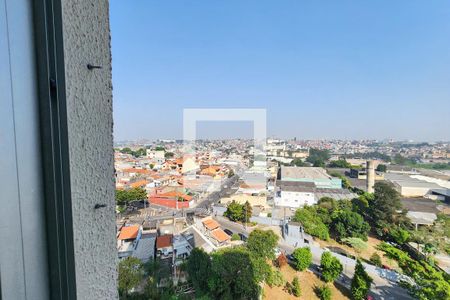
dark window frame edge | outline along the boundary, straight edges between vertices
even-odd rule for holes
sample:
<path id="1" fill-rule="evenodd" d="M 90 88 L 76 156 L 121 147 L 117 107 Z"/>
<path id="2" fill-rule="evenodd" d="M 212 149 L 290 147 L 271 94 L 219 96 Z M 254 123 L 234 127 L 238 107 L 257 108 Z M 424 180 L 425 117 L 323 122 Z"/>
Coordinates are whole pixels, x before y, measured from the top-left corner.
<path id="1" fill-rule="evenodd" d="M 65 88 L 65 74 L 63 36 L 62 9 L 61 0 L 35 0 L 33 5 L 34 29 L 36 53 L 36 62 L 38 87 L 40 130 L 45 206 L 47 249 L 47 256 L 49 268 L 49 286 L 51 299 L 76 299 L 76 286 L 73 225 L 72 220 L 72 208 L 70 178 L 70 170 L 67 117 L 67 106 Z"/>

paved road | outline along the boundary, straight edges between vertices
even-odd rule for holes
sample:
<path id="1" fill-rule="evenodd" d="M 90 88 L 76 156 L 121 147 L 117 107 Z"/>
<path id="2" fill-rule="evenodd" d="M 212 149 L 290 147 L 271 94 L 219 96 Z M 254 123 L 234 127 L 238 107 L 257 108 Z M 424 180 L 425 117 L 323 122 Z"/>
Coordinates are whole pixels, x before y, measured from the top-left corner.
<path id="1" fill-rule="evenodd" d="M 395 282 L 385 279 L 390 276 L 386 272 L 394 272 L 373 267 L 375 266 L 365 264 L 366 271 L 374 280 L 371 291 L 371 295 L 376 299 L 394 300 L 401 299 L 414 299 L 410 296 L 409 296 L 406 290 L 399 286 Z M 331 253 L 340 260 L 344 267 L 343 275 L 340 279 L 340 283 L 348 288 L 354 273 L 355 261 L 344 256 L 333 253 Z M 243 225 L 230 221 L 223 217 L 217 216 L 215 218 L 221 226 L 222 228 L 231 230 L 234 233 L 241 233 L 248 236 L 251 230 L 246 230 Z M 320 263 L 320 259 L 322 254 L 325 250 L 319 247 L 310 246 L 313 257 L 313 264 L 317 267 Z M 280 240 L 278 247 L 287 254 L 291 254 L 295 248 L 287 244 L 282 240 Z M 317 272 L 317 268 L 313 266 L 312 270 Z"/>

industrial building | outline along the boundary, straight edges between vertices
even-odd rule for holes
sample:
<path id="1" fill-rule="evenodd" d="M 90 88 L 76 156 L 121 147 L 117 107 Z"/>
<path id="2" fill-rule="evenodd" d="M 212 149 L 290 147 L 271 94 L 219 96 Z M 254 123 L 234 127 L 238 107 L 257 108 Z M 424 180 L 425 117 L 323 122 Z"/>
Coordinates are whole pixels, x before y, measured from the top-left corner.
<path id="1" fill-rule="evenodd" d="M 385 179 L 393 184 L 396 190 L 404 197 L 423 197 L 427 195 L 432 193 L 432 190 L 438 190 L 442 189 L 442 187 L 434 183 L 421 180 L 414 178 L 404 174 L 388 173 L 385 175 Z"/>
<path id="2" fill-rule="evenodd" d="M 300 167 L 282 166 L 280 172 L 278 180 L 279 179 L 283 181 L 298 182 L 306 182 L 313 183 L 317 188 L 342 189 L 342 179 L 332 177 L 328 175 L 325 169 L 320 167 Z"/>

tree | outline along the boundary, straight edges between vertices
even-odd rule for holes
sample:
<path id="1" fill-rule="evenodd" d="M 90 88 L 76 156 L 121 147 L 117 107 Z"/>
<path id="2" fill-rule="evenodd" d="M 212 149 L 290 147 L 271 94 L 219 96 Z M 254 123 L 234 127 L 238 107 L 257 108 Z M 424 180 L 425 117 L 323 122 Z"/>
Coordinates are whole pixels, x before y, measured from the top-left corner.
<path id="1" fill-rule="evenodd" d="M 297 270 L 302 271 L 303 271 L 309 267 L 312 261 L 312 255 L 311 251 L 309 247 L 301 247 L 303 248 L 298 248 L 294 250 L 293 254 L 295 266 Z"/>
<path id="2" fill-rule="evenodd" d="M 147 199 L 147 193 L 145 189 L 138 187 L 136 188 L 134 188 L 127 190 L 129 199 L 129 201 L 139 200 L 143 200 Z"/>
<path id="3" fill-rule="evenodd" d="M 348 209 L 344 210 L 339 210 L 332 214 L 332 227 L 339 240 L 349 237 L 357 237 L 367 241 L 367 235 L 370 229 L 370 225 L 366 222 L 365 222 L 363 217 L 357 213 Z"/>
<path id="4" fill-rule="evenodd" d="M 353 237 L 350 237 L 342 239 L 342 243 L 343 242 L 349 245 L 353 248 L 359 253 L 367 249 L 368 247 L 367 243 L 361 239 L 359 238 Z"/>
<path id="5" fill-rule="evenodd" d="M 254 229 L 250 234 L 247 241 L 247 247 L 250 251 L 252 253 L 259 257 L 266 259 L 275 259 L 274 248 L 276 247 L 279 237 L 271 230 L 264 231 L 266 230 Z"/>
<path id="6" fill-rule="evenodd" d="M 122 148 L 120 151 L 121 153 L 126 154 L 131 154 L 133 151 L 128 147 L 124 147 L 126 148 Z"/>
<path id="7" fill-rule="evenodd" d="M 317 296 L 320 300 L 331 300 L 332 290 L 325 284 L 320 287 L 316 286 L 314 289 L 314 291 Z"/>
<path id="8" fill-rule="evenodd" d="M 212 274 L 208 280 L 208 285 L 211 298 L 216 299 L 257 299 L 260 291 L 257 278 L 260 277 L 256 270 L 249 251 L 242 247 L 235 247 L 220 250 L 213 253 L 211 269 Z"/>
<path id="9" fill-rule="evenodd" d="M 342 273 L 343 269 L 343 267 L 339 260 L 335 257 L 328 251 L 326 251 L 322 254 L 321 259 L 321 261 L 322 277 L 325 282 L 331 282 L 337 279 L 340 274 Z"/>
<path id="10" fill-rule="evenodd" d="M 252 207 L 248 201 L 247 200 L 243 206 L 244 219 L 242 221 L 246 223 L 249 222 L 252 216 Z"/>
<path id="11" fill-rule="evenodd" d="M 400 154 L 395 154 L 394 158 L 393 159 L 394 163 L 400 165 L 404 165 L 406 164 L 408 160 Z"/>
<path id="12" fill-rule="evenodd" d="M 356 212 L 363 216 L 366 220 L 370 219 L 370 214 L 369 207 L 370 209 L 370 204 L 374 197 L 375 196 L 371 193 L 364 192 L 363 194 L 359 195 L 360 196 L 351 200 L 352 206 L 352 211 Z"/>
<path id="13" fill-rule="evenodd" d="M 116 190 L 116 204 L 119 205 L 127 205 L 129 202 L 137 200 L 142 200 L 147 199 L 147 192 L 142 188 L 131 188 L 133 189 L 125 190 Z"/>
<path id="14" fill-rule="evenodd" d="M 311 163 L 316 167 L 325 167 L 325 162 L 329 160 L 330 156 L 330 151 L 328 150 L 323 150 L 312 148 L 309 151 L 309 155 L 306 161 Z"/>
<path id="15" fill-rule="evenodd" d="M 321 220 L 328 228 L 331 223 L 332 223 L 332 219 L 331 217 L 333 212 L 337 209 L 338 205 L 336 200 L 332 198 L 328 197 L 323 197 L 317 202 L 319 203 L 315 206 L 317 215 Z"/>
<path id="16" fill-rule="evenodd" d="M 376 171 L 381 172 L 386 172 L 387 170 L 387 166 L 383 164 L 379 164 L 376 169 Z"/>
<path id="17" fill-rule="evenodd" d="M 298 278 L 299 277 L 294 277 L 293 281 L 292 282 L 292 290 L 291 290 L 293 295 L 297 297 L 300 297 L 301 295 L 301 289 L 300 284 Z"/>
<path id="18" fill-rule="evenodd" d="M 333 161 L 329 163 L 328 167 L 333 168 L 347 168 L 347 169 L 352 167 L 350 163 L 349 163 L 344 159 L 338 159 L 340 160 Z"/>
<path id="19" fill-rule="evenodd" d="M 370 204 L 370 216 L 373 222 L 376 223 L 384 222 L 388 224 L 393 224 L 395 217 L 396 211 L 401 209 L 402 207 L 399 194 L 392 185 L 386 182 L 376 182 L 374 186 L 374 198 Z"/>
<path id="20" fill-rule="evenodd" d="M 139 284 L 142 279 L 144 274 L 143 270 L 143 266 L 141 262 L 138 258 L 132 257 L 127 257 L 119 262 L 119 266 L 118 270 L 119 276 L 118 283 L 119 293 L 125 298 L 127 297 L 130 290 L 134 288 Z"/>
<path id="21" fill-rule="evenodd" d="M 290 165 L 300 167 L 305 167 L 309 166 L 308 164 L 303 161 L 303 160 L 299 158 L 296 158 L 291 161 Z"/>
<path id="22" fill-rule="evenodd" d="M 355 269 L 354 276 L 351 283 L 351 293 L 353 297 L 353 299 L 358 300 L 365 300 L 370 289 L 371 284 L 373 280 L 366 272 L 364 267 L 359 259 L 358 259 L 356 263 Z"/>
<path id="23" fill-rule="evenodd" d="M 209 255 L 200 248 L 194 248 L 191 253 L 187 261 L 187 271 L 189 278 L 193 285 L 198 295 L 209 292 L 208 285 L 208 279 L 210 278 L 211 270 L 211 259 Z"/>
<path id="24" fill-rule="evenodd" d="M 370 258 L 370 262 L 374 265 L 380 267 L 382 266 L 382 263 L 380 255 L 376 252 L 374 252 Z"/>
<path id="25" fill-rule="evenodd" d="M 230 170 L 228 174 L 228 178 L 232 178 L 235 174 L 233 170 Z"/>
<path id="26" fill-rule="evenodd" d="M 243 206 L 234 200 L 228 204 L 227 209 L 223 215 L 232 221 L 240 221 L 244 219 L 244 215 Z"/>
<path id="27" fill-rule="evenodd" d="M 164 156 L 166 159 L 173 158 L 174 157 L 174 153 L 170 152 L 166 152 L 164 155 Z"/>
<path id="28" fill-rule="evenodd" d="M 297 210 L 293 218 L 293 221 L 300 222 L 302 225 L 306 233 L 319 238 L 323 240 L 329 240 L 329 232 L 327 227 L 322 221 L 313 207 L 305 207 Z"/>

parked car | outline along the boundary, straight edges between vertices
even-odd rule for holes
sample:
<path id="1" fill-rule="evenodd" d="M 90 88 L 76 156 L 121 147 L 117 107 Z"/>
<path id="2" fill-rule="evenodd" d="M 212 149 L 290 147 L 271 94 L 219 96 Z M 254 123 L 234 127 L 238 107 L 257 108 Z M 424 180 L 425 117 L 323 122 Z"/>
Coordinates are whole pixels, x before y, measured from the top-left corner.
<path id="1" fill-rule="evenodd" d="M 232 231 L 228 229 L 224 229 L 224 232 L 230 236 L 234 235 L 233 234 L 233 232 Z"/>
<path id="2" fill-rule="evenodd" d="M 245 235 L 241 233 L 238 234 L 241 240 L 243 241 L 247 241 L 248 237 Z"/>
<path id="3" fill-rule="evenodd" d="M 384 264 L 383 263 L 382 268 L 388 270 L 392 270 L 392 268 Z"/>

